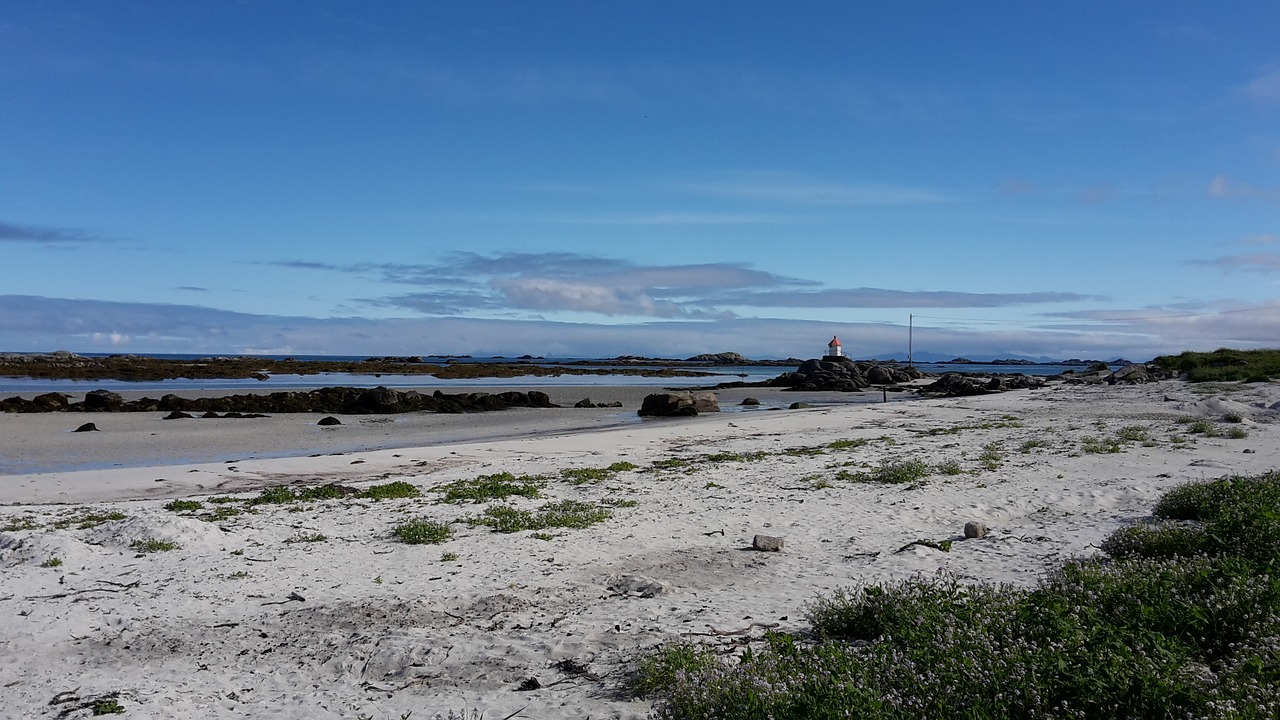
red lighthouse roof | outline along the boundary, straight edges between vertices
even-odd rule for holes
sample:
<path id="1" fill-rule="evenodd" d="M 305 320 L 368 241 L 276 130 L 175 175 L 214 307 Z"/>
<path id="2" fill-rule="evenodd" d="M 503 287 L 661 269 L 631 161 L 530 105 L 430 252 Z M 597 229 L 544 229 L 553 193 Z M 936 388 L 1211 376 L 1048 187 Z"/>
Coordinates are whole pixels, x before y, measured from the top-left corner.
<path id="1" fill-rule="evenodd" d="M 835 335 L 832 339 L 828 346 L 842 346 L 842 344 Z"/>

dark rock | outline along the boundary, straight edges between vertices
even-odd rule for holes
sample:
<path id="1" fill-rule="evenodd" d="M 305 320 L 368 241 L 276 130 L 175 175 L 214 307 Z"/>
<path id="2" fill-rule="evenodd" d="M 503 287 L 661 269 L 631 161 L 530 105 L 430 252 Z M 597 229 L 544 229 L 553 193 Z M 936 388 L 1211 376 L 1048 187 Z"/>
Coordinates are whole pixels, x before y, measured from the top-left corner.
<path id="1" fill-rule="evenodd" d="M 777 552 L 782 550 L 784 545 L 784 539 L 780 537 L 761 535 L 755 535 L 753 539 L 752 548 L 758 551 Z"/>
<path id="2" fill-rule="evenodd" d="M 69 405 L 69 396 L 63 393 L 54 392 L 39 395 L 35 397 L 30 401 L 44 411 L 55 411 L 66 410 Z"/>
<path id="3" fill-rule="evenodd" d="M 644 399 L 638 414 L 645 417 L 671 417 L 694 416 L 699 414 L 692 397 L 689 393 L 656 393 L 647 395 Z"/>
<path id="4" fill-rule="evenodd" d="M 890 370 L 882 366 L 874 366 L 869 368 L 866 374 L 867 381 L 872 384 L 880 385 L 896 383 Z"/>
<path id="5" fill-rule="evenodd" d="M 537 391 L 529 391 L 527 394 L 529 399 L 530 407 L 545 408 L 553 408 L 558 406 L 551 402 L 550 398 L 545 392 Z"/>
<path id="6" fill-rule="evenodd" d="M 757 406 L 761 404 L 759 399 L 752 397 L 747 397 L 741 401 L 740 405 L 745 406 Z"/>
<path id="7" fill-rule="evenodd" d="M 83 424 L 77 428 L 74 432 L 80 433 L 83 432 L 87 432 L 100 431 L 93 422 Z"/>
<path id="8" fill-rule="evenodd" d="M 91 412 L 110 412 L 119 411 L 124 405 L 124 400 L 119 394 L 104 390 L 98 389 L 90 392 L 86 394 L 83 404 L 84 410 Z"/>
<path id="9" fill-rule="evenodd" d="M 588 398 L 584 398 L 584 399 L 575 403 L 574 408 L 593 408 L 597 406 Z"/>
<path id="10" fill-rule="evenodd" d="M 802 402 L 794 402 L 789 405 L 789 409 L 794 410 L 802 409 L 806 409 L 814 407 L 814 406 L 808 403 Z"/>
<path id="11" fill-rule="evenodd" d="M 217 419 L 221 417 L 217 412 L 213 411 L 209 411 L 204 413 L 201 417 L 207 419 Z"/>
<path id="12" fill-rule="evenodd" d="M 956 397 L 988 394 L 995 391 L 987 388 L 988 382 L 986 378 L 976 378 L 968 377 L 958 373 L 946 373 L 935 382 L 921 388 L 920 393 Z"/>
<path id="13" fill-rule="evenodd" d="M 175 410 L 164 417 L 165 420 L 186 419 L 192 419 L 192 415 L 183 411 Z"/>
<path id="14" fill-rule="evenodd" d="M 327 416 L 320 419 L 317 423 L 317 425 L 322 426 L 331 426 L 342 425 L 341 421 L 337 418 L 332 416 Z"/>
<path id="15" fill-rule="evenodd" d="M 963 532 L 965 537 L 971 539 L 982 538 L 986 536 L 988 532 L 988 528 L 984 523 L 976 521 L 970 521 L 965 524 Z"/>

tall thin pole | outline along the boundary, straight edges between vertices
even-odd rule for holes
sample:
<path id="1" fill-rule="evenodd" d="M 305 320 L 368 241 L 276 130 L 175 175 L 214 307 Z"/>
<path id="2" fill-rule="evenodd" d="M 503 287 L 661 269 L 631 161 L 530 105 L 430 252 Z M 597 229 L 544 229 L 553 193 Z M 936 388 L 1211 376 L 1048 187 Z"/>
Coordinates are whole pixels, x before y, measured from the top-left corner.
<path id="1" fill-rule="evenodd" d="M 913 314 L 909 314 L 909 357 L 908 366 L 913 368 Z"/>

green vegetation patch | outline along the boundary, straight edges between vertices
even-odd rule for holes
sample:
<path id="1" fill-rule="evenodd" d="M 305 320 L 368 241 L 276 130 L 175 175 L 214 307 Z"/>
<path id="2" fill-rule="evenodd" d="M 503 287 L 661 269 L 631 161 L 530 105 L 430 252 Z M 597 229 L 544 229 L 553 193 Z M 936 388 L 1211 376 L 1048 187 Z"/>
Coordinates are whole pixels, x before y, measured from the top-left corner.
<path id="1" fill-rule="evenodd" d="M 284 540 L 285 543 L 293 544 L 298 543 L 314 543 L 327 541 L 328 537 L 321 533 L 300 533 Z"/>
<path id="2" fill-rule="evenodd" d="M 164 505 L 164 509 L 174 512 L 193 512 L 203 509 L 204 506 L 202 502 L 191 500 L 174 500 Z"/>
<path id="3" fill-rule="evenodd" d="M 589 482 L 598 483 L 609 479 L 622 472 L 638 469 L 636 465 L 624 461 L 614 463 L 604 468 L 574 468 L 561 470 L 561 475 L 575 485 L 581 485 Z"/>
<path id="4" fill-rule="evenodd" d="M 4 524 L 0 524 L 0 531 L 5 532 L 13 532 L 38 529 L 40 526 L 39 522 L 33 516 L 24 516 L 19 518 L 12 518 L 4 522 Z"/>
<path id="5" fill-rule="evenodd" d="M 394 481 L 389 483 L 373 485 L 360 492 L 357 497 L 378 500 L 411 498 L 421 496 L 421 491 L 416 485 L 403 481 Z"/>
<path id="6" fill-rule="evenodd" d="M 1023 423 L 1014 416 L 1002 416 L 1003 420 L 995 421 L 989 421 L 971 424 L 963 424 L 942 428 L 932 428 L 926 434 L 931 436 L 957 434 L 968 431 L 977 430 L 985 430 L 1009 428 L 1023 428 Z"/>
<path id="7" fill-rule="evenodd" d="M 468 519 L 468 524 L 486 526 L 500 533 L 510 533 L 528 530 L 544 530 L 550 528 L 582 529 L 609 519 L 613 513 L 608 509 L 593 503 L 571 500 L 543 504 L 536 512 L 503 505 L 487 508 L 482 516 Z"/>
<path id="8" fill-rule="evenodd" d="M 434 491 L 444 493 L 441 503 L 461 503 L 465 502 L 480 503 L 492 500 L 503 500 L 513 496 L 536 498 L 540 497 L 540 491 L 546 484 L 542 478 L 531 476 L 515 476 L 507 471 L 499 473 L 481 476 L 471 480 L 461 480 L 433 488 Z"/>
<path id="9" fill-rule="evenodd" d="M 1084 453 L 1091 454 L 1118 453 L 1123 450 L 1123 446 L 1118 438 L 1110 437 L 1102 439 L 1092 437 L 1087 437 L 1082 440 L 1082 444 L 1081 448 Z"/>
<path id="10" fill-rule="evenodd" d="M 912 483 L 928 476 L 931 470 L 928 464 L 921 460 L 913 459 L 896 461 L 884 461 L 875 469 L 868 471 L 857 471 L 841 470 L 837 475 L 837 479 L 850 482 L 863 483 L 902 484 Z"/>
<path id="11" fill-rule="evenodd" d="M 759 451 L 745 453 L 737 452 L 722 452 L 703 455 L 698 459 L 702 462 L 711 463 L 738 462 L 752 462 L 760 460 L 768 456 L 769 452 Z"/>
<path id="12" fill-rule="evenodd" d="M 81 529 L 89 529 L 103 524 L 107 522 L 123 520 L 128 517 L 124 513 L 117 511 L 83 510 L 53 521 L 53 528 L 60 529 L 75 526 Z"/>
<path id="13" fill-rule="evenodd" d="M 1150 433 L 1146 427 L 1136 426 L 1127 426 L 1120 428 L 1117 432 L 1118 439 L 1128 442 L 1142 442 L 1150 439 Z"/>
<path id="14" fill-rule="evenodd" d="M 1183 373 L 1190 382 L 1220 382 L 1233 381 L 1264 382 L 1275 377 L 1280 377 L 1280 349 L 1242 350 L 1221 348 L 1212 352 L 1184 352 L 1178 355 L 1156 357 L 1152 362 L 1163 368 Z"/>
<path id="15" fill-rule="evenodd" d="M 294 502 L 298 500 L 297 494 L 290 488 L 281 486 L 263 489 L 256 497 L 243 501 L 249 505 L 285 504 Z"/>
<path id="16" fill-rule="evenodd" d="M 999 468 L 1003 463 L 1004 458 L 1002 452 L 1000 443 L 996 442 L 991 442 L 984 446 L 983 451 L 978 458 L 978 462 L 979 466 L 988 471 L 993 471 Z"/>
<path id="17" fill-rule="evenodd" d="M 657 470 L 668 469 L 674 469 L 686 467 L 690 465 L 690 461 L 678 458 L 666 458 L 668 459 L 657 460 L 652 462 L 652 468 Z"/>
<path id="18" fill-rule="evenodd" d="M 171 551 L 179 548 L 178 543 L 152 538 L 136 540 L 130 544 L 131 548 L 142 553 L 150 553 Z"/>
<path id="19" fill-rule="evenodd" d="M 955 459 L 948 459 L 937 464 L 933 469 L 939 474 L 955 476 L 963 473 L 963 468 L 960 462 Z"/>
<path id="20" fill-rule="evenodd" d="M 392 535 L 401 542 L 409 544 L 439 544 L 452 539 L 452 528 L 447 524 L 425 519 L 415 519 L 397 526 L 392 531 Z"/>

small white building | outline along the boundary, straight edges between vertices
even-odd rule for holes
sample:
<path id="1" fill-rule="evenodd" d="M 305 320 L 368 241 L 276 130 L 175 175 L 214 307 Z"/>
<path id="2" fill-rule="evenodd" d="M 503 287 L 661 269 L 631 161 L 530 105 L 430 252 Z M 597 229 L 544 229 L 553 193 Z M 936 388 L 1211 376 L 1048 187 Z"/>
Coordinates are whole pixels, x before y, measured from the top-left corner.
<path id="1" fill-rule="evenodd" d="M 838 357 L 842 356 L 842 344 L 835 335 L 829 343 L 827 355 L 833 357 Z"/>

